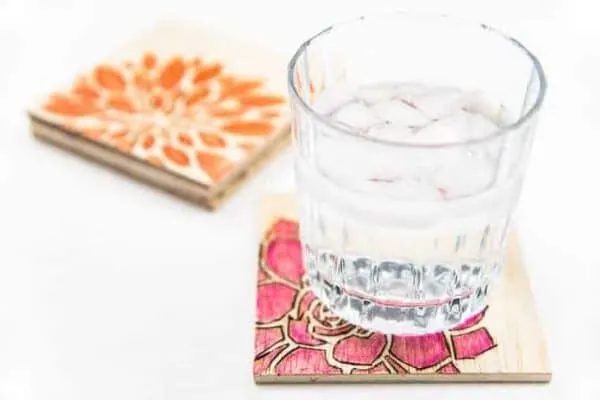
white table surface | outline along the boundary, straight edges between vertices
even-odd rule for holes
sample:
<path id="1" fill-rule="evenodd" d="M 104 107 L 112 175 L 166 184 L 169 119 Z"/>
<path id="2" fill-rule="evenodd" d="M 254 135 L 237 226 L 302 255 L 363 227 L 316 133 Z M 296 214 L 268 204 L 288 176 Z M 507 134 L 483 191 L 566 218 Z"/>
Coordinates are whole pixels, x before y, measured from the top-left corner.
<path id="1" fill-rule="evenodd" d="M 597 293 L 600 289 L 599 233 L 600 113 L 600 30 L 594 1 L 542 0 L 369 1 L 166 0 L 160 1 L 0 0 L 0 192 L 0 400 L 65 400 L 210 399 L 222 395 L 243 399 L 306 399 L 423 398 L 556 399 L 598 399 L 598 329 L 591 331 L 599 321 Z M 396 4 L 408 8 L 439 10 L 494 23 L 522 39 L 539 56 L 547 71 L 550 86 L 519 211 L 519 224 L 540 315 L 547 337 L 554 378 L 549 385 L 443 385 L 255 386 L 252 377 L 256 218 L 259 199 L 266 193 L 293 189 L 290 155 L 286 151 L 251 181 L 218 213 L 210 214 L 128 179 L 34 141 L 29 134 L 24 109 L 34 95 L 66 77 L 80 66 L 161 17 L 180 17 L 263 43 L 290 55 L 301 39 L 330 22 Z"/>

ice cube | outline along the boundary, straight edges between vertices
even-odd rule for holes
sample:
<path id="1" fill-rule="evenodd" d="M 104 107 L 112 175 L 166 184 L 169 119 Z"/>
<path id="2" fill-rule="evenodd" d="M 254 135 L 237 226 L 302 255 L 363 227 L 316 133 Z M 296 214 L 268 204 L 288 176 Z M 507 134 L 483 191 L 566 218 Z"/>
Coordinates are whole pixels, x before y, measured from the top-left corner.
<path id="1" fill-rule="evenodd" d="M 319 135 L 318 144 L 315 148 L 315 154 L 314 158 L 322 174 L 332 179 L 343 180 L 358 183 L 362 178 L 363 182 L 368 176 L 371 170 L 382 162 L 375 151 L 365 151 L 365 143 L 354 138 L 343 135 L 329 135 L 323 133 Z"/>
<path id="2" fill-rule="evenodd" d="M 503 125 L 507 123 L 509 115 L 506 109 L 503 105 L 491 98 L 491 96 L 479 91 L 465 92 L 465 102 L 464 109 L 474 114 L 479 114 L 486 118 L 496 125 Z"/>
<path id="3" fill-rule="evenodd" d="M 378 85 L 372 85 L 361 87 L 358 90 L 355 95 L 355 98 L 361 101 L 367 105 L 372 105 L 382 101 L 384 101 L 394 96 L 395 92 L 391 86 L 387 84 L 380 84 Z"/>
<path id="4" fill-rule="evenodd" d="M 458 89 L 452 88 L 439 88 L 441 89 L 430 90 L 424 94 L 411 99 L 412 103 L 425 115 L 431 119 L 439 119 L 455 113 L 461 109 L 465 104 L 464 92 Z"/>
<path id="5" fill-rule="evenodd" d="M 405 100 L 398 98 L 395 98 L 379 102 L 372 106 L 373 113 L 383 120 L 389 122 L 396 124 L 402 124 L 408 127 L 420 126 L 425 124 L 430 120 L 424 114 L 414 107 L 410 101 Z"/>
<path id="6" fill-rule="evenodd" d="M 314 109 L 318 112 L 324 114 L 330 114 L 336 110 L 340 105 L 348 102 L 355 96 L 356 89 L 353 85 L 347 84 L 340 84 L 319 94 L 319 96 L 313 105 Z"/>
<path id="7" fill-rule="evenodd" d="M 402 124 L 382 124 L 376 125 L 370 128 L 367 133 L 367 136 L 383 140 L 400 142 L 405 141 L 411 136 L 413 135 L 413 130 Z"/>
<path id="8" fill-rule="evenodd" d="M 426 93 L 427 87 L 421 84 L 413 83 L 381 83 L 379 84 L 362 86 L 356 91 L 355 98 L 360 99 L 368 105 L 373 105 L 377 103 L 389 100 L 399 96 L 408 100 L 412 97 Z"/>
<path id="9" fill-rule="evenodd" d="M 468 135 L 469 139 L 481 139 L 489 136 L 493 134 L 498 131 L 499 127 L 489 119 L 481 114 L 477 114 L 465 113 L 468 127 Z"/>
<path id="10" fill-rule="evenodd" d="M 427 144 L 445 144 L 463 141 L 468 137 L 468 133 L 470 129 L 468 113 L 460 111 L 447 117 L 431 122 L 417 130 L 409 139 L 410 143 Z"/>
<path id="11" fill-rule="evenodd" d="M 416 83 L 398 83 L 393 86 L 397 93 L 401 94 L 403 98 L 411 99 L 425 94 L 430 91 L 430 87 L 426 85 L 420 83 Z"/>
<path id="12" fill-rule="evenodd" d="M 454 162 L 449 164 L 447 163 L 440 167 L 433 176 L 433 181 L 437 187 L 443 190 L 446 198 L 452 198 L 476 194 L 486 190 L 493 181 L 495 170 L 492 164 L 479 156 L 466 153 L 464 157 L 459 158 Z"/>
<path id="13" fill-rule="evenodd" d="M 369 107 L 359 102 L 350 102 L 340 107 L 332 116 L 336 121 L 357 129 L 367 129 L 381 122 Z"/>

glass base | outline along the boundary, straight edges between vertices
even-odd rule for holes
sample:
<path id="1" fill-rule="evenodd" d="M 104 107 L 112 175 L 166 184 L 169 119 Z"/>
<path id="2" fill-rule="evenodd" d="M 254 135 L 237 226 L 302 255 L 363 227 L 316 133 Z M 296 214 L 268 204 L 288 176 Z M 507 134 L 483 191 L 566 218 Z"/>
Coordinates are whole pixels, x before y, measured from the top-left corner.
<path id="1" fill-rule="evenodd" d="M 309 274 L 309 283 L 312 290 L 319 299 L 335 314 L 351 323 L 371 331 L 375 331 L 387 334 L 404 335 L 422 335 L 452 329 L 483 310 L 487 303 L 488 283 L 478 288 L 466 296 L 442 302 L 424 302 L 420 304 L 399 304 L 395 302 L 386 302 L 381 300 L 346 292 L 339 286 L 330 283 L 321 278 L 321 274 Z"/>

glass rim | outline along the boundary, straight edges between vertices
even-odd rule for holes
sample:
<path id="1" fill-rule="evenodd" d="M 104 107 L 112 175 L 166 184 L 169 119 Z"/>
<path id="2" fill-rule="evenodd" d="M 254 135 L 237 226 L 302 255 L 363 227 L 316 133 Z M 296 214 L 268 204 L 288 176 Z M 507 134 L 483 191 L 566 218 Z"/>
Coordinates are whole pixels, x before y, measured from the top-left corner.
<path id="1" fill-rule="evenodd" d="M 538 58 L 527 47 L 514 37 L 496 28 L 484 23 L 480 23 L 447 14 L 435 13 L 428 13 L 401 10 L 392 12 L 368 14 L 333 23 L 302 42 L 288 63 L 288 74 L 287 78 L 292 102 L 297 104 L 312 117 L 322 124 L 329 128 L 356 138 L 378 144 L 404 148 L 419 148 L 424 149 L 445 148 L 481 144 L 501 137 L 519 128 L 533 118 L 539 111 L 544 101 L 547 87 L 547 82 L 544 70 Z M 331 119 L 319 113 L 302 98 L 294 82 L 294 75 L 296 71 L 299 59 L 314 41 L 338 27 L 348 25 L 369 19 L 370 20 L 385 17 L 390 17 L 396 15 L 402 15 L 412 17 L 426 17 L 450 20 L 463 25 L 471 25 L 505 40 L 523 53 L 531 62 L 539 83 L 540 88 L 533 105 L 515 121 L 501 127 L 493 133 L 484 137 L 453 142 L 435 143 L 407 143 L 365 136 L 358 132 L 336 123 Z"/>

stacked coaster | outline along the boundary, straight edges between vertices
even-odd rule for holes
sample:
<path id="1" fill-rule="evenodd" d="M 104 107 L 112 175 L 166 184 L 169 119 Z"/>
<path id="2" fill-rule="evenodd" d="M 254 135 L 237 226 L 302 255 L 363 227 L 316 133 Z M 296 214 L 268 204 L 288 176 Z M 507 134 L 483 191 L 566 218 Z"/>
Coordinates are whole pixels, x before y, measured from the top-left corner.
<path id="1" fill-rule="evenodd" d="M 290 195 L 268 197 L 264 203 L 262 219 L 262 238 L 259 249 L 255 335 L 254 376 L 256 381 L 262 383 L 295 382 L 393 382 L 397 381 L 494 382 L 548 382 L 551 378 L 543 333 L 538 320 L 527 276 L 519 255 L 518 243 L 513 235 L 509 248 L 508 261 L 502 281 L 493 294 L 488 308 L 450 331 L 418 336 L 399 336 L 370 332 L 341 319 L 325 307 L 311 292 L 305 277 L 294 199 Z"/>
<path id="2" fill-rule="evenodd" d="M 176 22 L 160 24 L 127 43 L 115 52 L 79 74 L 73 80 L 36 100 L 29 111 L 33 133 L 39 138 L 106 165 L 213 210 L 262 164 L 286 144 L 289 138 L 289 110 L 286 86 L 286 60 L 261 48 L 211 32 Z"/>

